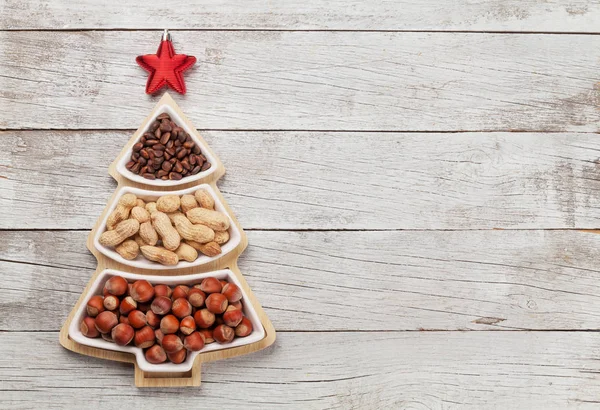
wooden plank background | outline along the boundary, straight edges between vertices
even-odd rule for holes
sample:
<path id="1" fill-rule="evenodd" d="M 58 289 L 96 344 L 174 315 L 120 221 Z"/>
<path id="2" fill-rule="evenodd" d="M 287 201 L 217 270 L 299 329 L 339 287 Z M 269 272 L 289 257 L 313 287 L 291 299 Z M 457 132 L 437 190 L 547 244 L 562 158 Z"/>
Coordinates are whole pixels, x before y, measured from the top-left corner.
<path id="1" fill-rule="evenodd" d="M 330 1 L 283 2 L 211 0 L 136 3 L 132 1 L 0 0 L 0 221 L 0 375 L 0 408 L 163 408 L 175 405 L 226 408 L 448 409 L 517 408 L 538 409 L 597 408 L 600 398 L 598 334 L 600 221 L 600 70 L 600 2 L 596 1 Z M 185 76 L 189 94 L 174 97 L 223 161 L 228 172 L 218 185 L 248 234 L 250 245 L 239 266 L 279 333 L 275 346 L 260 353 L 205 365 L 201 389 L 135 389 L 131 366 L 88 358 L 64 350 L 58 343 L 58 330 L 95 268 L 95 260 L 85 248 L 85 238 L 115 187 L 106 169 L 158 98 L 144 95 L 145 74 L 134 62 L 134 56 L 155 50 L 163 28 L 172 28 L 176 50 L 198 56 L 198 65 Z"/>

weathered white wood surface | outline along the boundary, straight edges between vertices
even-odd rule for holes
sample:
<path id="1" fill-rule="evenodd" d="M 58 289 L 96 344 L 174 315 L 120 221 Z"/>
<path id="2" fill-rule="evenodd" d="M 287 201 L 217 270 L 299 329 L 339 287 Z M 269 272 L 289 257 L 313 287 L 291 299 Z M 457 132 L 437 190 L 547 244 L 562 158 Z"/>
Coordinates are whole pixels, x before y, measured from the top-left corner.
<path id="1" fill-rule="evenodd" d="M 241 270 L 276 328 L 289 331 L 388 330 L 431 330 L 598 329 L 600 313 L 600 272 L 597 261 L 600 254 L 600 235 L 574 231 L 489 231 L 400 232 L 396 231 L 320 232 L 253 231 L 248 233 L 250 246 L 239 260 Z M 0 317 L 0 330 L 54 330 L 58 328 L 95 270 L 95 260 L 84 248 L 86 232 L 10 232 L 0 232 L 0 290 L 3 313 Z M 52 305 L 52 310 L 38 308 Z"/>
<path id="2" fill-rule="evenodd" d="M 598 131 L 600 123 L 599 94 L 600 36 L 585 35 L 345 32 L 183 31 L 176 34 L 175 47 L 199 58 L 198 65 L 186 78 L 189 94 L 176 100 L 200 129 L 389 130 L 461 130 Z M 160 34 L 154 31 L 56 32 L 4 32 L 0 40 L 1 104 L 0 129 L 135 129 L 156 100 L 143 95 L 146 73 L 133 62 L 136 55 L 154 51 Z"/>
<path id="3" fill-rule="evenodd" d="M 245 229 L 379 229 L 600 228 L 600 141 L 596 134 L 472 133 L 447 134 L 424 133 L 219 132 L 202 132 L 229 171 L 219 185 Z M 0 157 L 0 207 L 9 211 L 0 213 L 0 229 L 90 229 L 115 188 L 115 183 L 107 174 L 107 166 L 114 159 L 129 136 L 129 132 L 7 131 L 0 134 L 6 154 Z"/>
<path id="4" fill-rule="evenodd" d="M 305 409 L 478 409 L 596 409 L 600 400 L 600 387 L 597 333 L 532 332 L 463 332 L 281 333 L 272 348 L 250 355 L 203 365 L 203 385 L 197 389 L 137 389 L 132 386 L 131 374 L 133 370 L 129 364 L 113 363 L 73 354 L 56 344 L 57 333 L 46 333 L 0 333 L 0 343 L 4 353 L 0 355 L 1 407 L 13 409 L 47 408 L 62 409 L 100 408 L 105 409 L 141 408 L 146 409 L 185 408 L 262 409 L 298 408 Z"/>
<path id="5" fill-rule="evenodd" d="M 170 1 L 162 7 L 149 7 L 133 0 L 112 0 L 99 2 L 92 0 L 35 0 L 31 1 L 3 0 L 0 4 L 0 29 L 114 29 L 118 28 L 137 29 L 220 29 L 331 30 L 428 30 L 555 32 L 598 32 L 598 22 L 600 18 L 600 4 L 596 1 L 572 0 L 486 0 L 477 2 L 466 0 L 404 0 L 398 1 L 380 0 L 366 1 L 352 0 L 306 1 L 302 2 L 255 0 L 241 2 L 232 0 L 191 1 L 181 0 Z"/>
<path id="6" fill-rule="evenodd" d="M 600 109 L 600 36 L 599 1 L 467 0 L 344 2 L 340 0 L 287 2 L 213 0 L 201 3 L 178 0 L 154 5 L 120 1 L 35 1 L 0 0 L 0 130 L 0 186 L 0 347 L 0 408 L 168 408 L 175 407 L 239 408 L 440 409 L 466 408 L 533 409 L 596 408 L 600 402 L 598 258 L 600 235 L 575 230 L 600 228 Z M 229 170 L 219 187 L 249 233 L 250 247 L 239 262 L 246 278 L 280 333 L 276 346 L 257 354 L 203 366 L 202 389 L 135 390 L 129 366 L 71 354 L 59 346 L 57 330 L 96 267 L 84 239 L 115 187 L 106 168 L 157 99 L 143 94 L 146 75 L 134 62 L 134 56 L 154 51 L 162 28 L 173 29 L 176 50 L 198 56 L 198 64 L 186 77 L 189 93 L 176 101 L 202 132 Z"/>

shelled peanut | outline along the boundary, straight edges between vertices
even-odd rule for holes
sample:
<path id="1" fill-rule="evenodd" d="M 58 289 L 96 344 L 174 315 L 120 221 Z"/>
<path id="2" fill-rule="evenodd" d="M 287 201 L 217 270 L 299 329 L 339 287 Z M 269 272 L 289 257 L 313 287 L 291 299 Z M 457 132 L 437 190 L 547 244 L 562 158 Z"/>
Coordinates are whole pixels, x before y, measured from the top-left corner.
<path id="1" fill-rule="evenodd" d="M 144 279 L 129 283 L 122 276 L 113 276 L 106 281 L 102 295 L 93 295 L 86 304 L 86 315 L 80 325 L 80 330 L 85 337 L 95 338 L 99 337 L 122 346 L 133 345 L 144 350 L 145 357 L 148 362 L 155 364 L 166 362 L 181 363 L 186 359 L 188 352 L 201 351 L 205 345 L 215 341 L 221 344 L 229 343 L 237 337 L 246 337 L 253 332 L 252 322 L 244 316 L 241 290 L 236 284 L 212 277 L 206 278 L 199 283 L 190 286 L 178 285 L 173 288 L 163 284 L 153 285 Z"/>
<path id="2" fill-rule="evenodd" d="M 98 238 L 101 245 L 111 247 L 124 258 L 130 260 L 135 259 L 140 255 L 149 260 L 165 265 L 175 265 L 180 261 L 194 262 L 201 253 L 212 258 L 222 253 L 221 246 L 229 241 L 230 237 L 229 233 L 230 221 L 227 215 L 214 209 L 214 199 L 207 190 L 199 189 L 193 194 L 179 195 L 165 195 L 152 202 L 145 202 L 129 192 L 120 198 L 116 207 L 107 218 L 106 231 Z"/>

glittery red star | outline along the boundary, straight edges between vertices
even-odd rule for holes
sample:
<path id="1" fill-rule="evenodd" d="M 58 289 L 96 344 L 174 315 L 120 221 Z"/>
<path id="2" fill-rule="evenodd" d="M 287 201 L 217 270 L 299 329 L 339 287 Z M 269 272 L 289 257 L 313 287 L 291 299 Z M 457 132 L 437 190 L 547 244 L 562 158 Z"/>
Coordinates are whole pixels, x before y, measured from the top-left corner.
<path id="1" fill-rule="evenodd" d="M 156 54 L 141 55 L 136 58 L 136 62 L 144 69 L 150 73 L 146 86 L 146 93 L 151 94 L 161 89 L 166 85 L 169 87 L 182 94 L 186 94 L 186 88 L 182 73 L 193 66 L 196 61 L 196 57 L 183 54 L 176 54 L 171 41 L 167 40 L 162 40 Z"/>

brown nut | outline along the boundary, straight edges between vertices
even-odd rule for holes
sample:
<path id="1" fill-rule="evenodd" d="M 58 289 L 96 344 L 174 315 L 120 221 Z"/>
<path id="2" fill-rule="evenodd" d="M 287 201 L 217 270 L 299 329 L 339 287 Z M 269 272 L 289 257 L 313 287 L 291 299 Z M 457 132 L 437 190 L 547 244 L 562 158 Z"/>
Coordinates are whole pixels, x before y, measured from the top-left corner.
<path id="1" fill-rule="evenodd" d="M 100 313 L 106 310 L 105 309 L 103 302 L 103 297 L 99 295 L 95 295 L 90 298 L 90 299 L 87 304 L 86 307 L 87 314 L 91 317 L 95 317 Z"/>
<path id="2" fill-rule="evenodd" d="M 222 286 L 219 280 L 213 277 L 209 277 L 204 279 L 200 285 L 200 288 L 203 292 L 208 293 L 218 293 L 222 291 Z"/>
<path id="3" fill-rule="evenodd" d="M 178 335 L 174 334 L 166 334 L 163 338 L 162 342 L 162 346 L 166 353 L 175 353 L 183 348 L 183 343 L 181 339 Z"/>
<path id="4" fill-rule="evenodd" d="M 194 332 L 184 337 L 184 346 L 186 350 L 193 351 L 200 351 L 204 347 L 205 343 L 205 339 L 203 334 L 199 332 Z"/>
<path id="5" fill-rule="evenodd" d="M 122 323 L 117 325 L 112 329 L 111 334 L 112 339 L 114 340 L 116 344 L 121 346 L 125 346 L 131 342 L 134 338 L 135 332 L 132 326 Z"/>
<path id="6" fill-rule="evenodd" d="M 181 297 L 174 300 L 171 310 L 174 315 L 178 318 L 181 319 L 192 314 L 192 306 L 185 297 Z"/>
<path id="7" fill-rule="evenodd" d="M 196 323 L 196 325 L 200 328 L 208 328 L 214 324 L 215 320 L 215 315 L 207 309 L 201 309 L 194 314 L 194 319 Z"/>
<path id="8" fill-rule="evenodd" d="M 180 298 L 187 298 L 188 293 L 189 291 L 189 287 L 185 285 L 179 285 L 174 288 L 174 289 L 171 296 L 173 300 Z"/>
<path id="9" fill-rule="evenodd" d="M 100 312 L 96 318 L 96 323 L 95 323 L 97 330 L 101 333 L 109 333 L 112 329 L 114 327 L 118 324 L 118 319 L 115 313 L 108 311 Z"/>
<path id="10" fill-rule="evenodd" d="M 120 303 L 119 310 L 122 315 L 126 315 L 137 308 L 137 302 L 130 296 L 128 296 L 123 299 L 124 300 Z"/>
<path id="11" fill-rule="evenodd" d="M 146 312 L 146 316 L 147 324 L 153 328 L 156 328 L 160 326 L 160 324 L 161 318 L 157 315 L 151 310 L 150 310 Z"/>
<path id="12" fill-rule="evenodd" d="M 227 298 L 223 294 L 219 293 L 211 293 L 207 298 L 205 302 L 207 309 L 211 312 L 215 314 L 220 314 L 226 311 L 228 304 Z"/>
<path id="13" fill-rule="evenodd" d="M 231 327 L 234 328 L 238 325 L 239 325 L 242 320 L 243 316 L 242 311 L 237 309 L 233 307 L 228 307 L 227 311 L 223 314 L 223 320 L 226 325 Z"/>
<path id="14" fill-rule="evenodd" d="M 188 335 L 195 331 L 196 329 L 196 324 L 194 318 L 191 316 L 186 316 L 181 320 L 180 325 L 180 330 L 184 335 Z"/>
<path id="15" fill-rule="evenodd" d="M 232 341 L 235 335 L 234 330 L 230 327 L 226 325 L 218 325 L 213 331 L 213 339 L 219 343 L 228 343 Z"/>
<path id="16" fill-rule="evenodd" d="M 154 287 L 155 291 L 155 296 L 162 296 L 171 297 L 172 291 L 172 289 L 168 286 L 163 284 L 159 284 Z"/>
<path id="17" fill-rule="evenodd" d="M 147 325 L 147 319 L 146 314 L 145 314 L 139 310 L 135 310 L 131 312 L 130 312 L 128 316 L 129 324 L 134 328 L 138 329 L 143 327 Z"/>
<path id="18" fill-rule="evenodd" d="M 153 329 L 149 326 L 145 326 L 135 332 L 134 341 L 134 346 L 141 348 L 147 348 L 155 344 L 155 334 Z"/>
<path id="19" fill-rule="evenodd" d="M 167 359 L 166 353 L 162 347 L 156 344 L 148 349 L 145 354 L 145 357 L 148 362 L 154 364 L 164 363 Z"/>
<path id="20" fill-rule="evenodd" d="M 236 302 L 242 299 L 242 292 L 241 290 L 236 284 L 232 283 L 228 283 L 224 285 L 222 289 L 222 293 L 227 299 L 230 303 Z"/>
<path id="21" fill-rule="evenodd" d="M 195 287 L 190 289 L 187 296 L 190 303 L 193 307 L 200 307 L 204 305 L 206 297 L 206 295 L 203 291 L 198 288 Z"/>
<path id="22" fill-rule="evenodd" d="M 80 330 L 84 336 L 91 338 L 95 338 L 99 336 L 101 334 L 100 333 L 95 326 L 95 319 L 91 317 L 88 316 L 83 319 L 80 326 Z"/>
<path id="23" fill-rule="evenodd" d="M 164 335 L 176 333 L 179 329 L 180 324 L 177 318 L 173 315 L 167 315 L 161 319 L 160 328 L 160 329 Z"/>
<path id="24" fill-rule="evenodd" d="M 235 331 L 235 335 L 239 337 L 244 337 L 249 335 L 253 331 L 253 327 L 251 322 L 248 318 L 244 317 L 243 316 L 241 323 L 236 326 Z"/>
<path id="25" fill-rule="evenodd" d="M 111 295 L 120 296 L 125 294 L 128 290 L 128 283 L 123 277 L 119 276 L 113 276 L 106 281 L 105 288 Z"/>
<path id="26" fill-rule="evenodd" d="M 148 281 L 144 280 L 138 280 L 131 285 L 130 294 L 133 299 L 138 302 L 147 302 L 151 300 L 154 296 L 154 289 L 152 285 Z"/>
<path id="27" fill-rule="evenodd" d="M 167 356 L 170 361 L 175 364 L 179 364 L 184 362 L 187 356 L 187 350 L 183 348 L 182 349 L 176 352 L 172 353 L 167 353 Z"/>
<path id="28" fill-rule="evenodd" d="M 237 302 L 230 303 L 228 307 L 233 307 L 235 308 L 243 311 L 243 305 L 241 301 L 237 301 Z"/>
<path id="29" fill-rule="evenodd" d="M 124 315 L 120 315 L 119 318 L 119 323 L 130 324 L 129 321 L 128 317 Z"/>
<path id="30" fill-rule="evenodd" d="M 202 334 L 204 338 L 205 344 L 209 344 L 214 342 L 215 341 L 213 337 L 213 330 L 211 329 L 202 329 L 198 331 L 198 332 Z"/>
<path id="31" fill-rule="evenodd" d="M 166 296 L 156 296 L 151 305 L 151 309 L 155 314 L 160 315 L 164 315 L 170 312 L 172 306 L 172 302 L 170 298 Z"/>
<path id="32" fill-rule="evenodd" d="M 114 311 L 115 310 L 119 307 L 120 301 L 116 296 L 113 295 L 109 295 L 104 298 L 103 303 L 105 309 L 110 311 Z"/>

